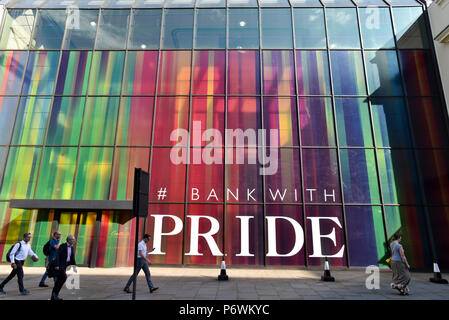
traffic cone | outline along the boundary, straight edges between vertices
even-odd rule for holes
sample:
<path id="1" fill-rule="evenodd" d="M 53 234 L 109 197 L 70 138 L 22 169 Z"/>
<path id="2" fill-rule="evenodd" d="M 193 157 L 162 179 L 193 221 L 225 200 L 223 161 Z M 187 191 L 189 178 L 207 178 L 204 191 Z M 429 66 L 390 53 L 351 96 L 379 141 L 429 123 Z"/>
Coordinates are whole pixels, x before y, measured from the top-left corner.
<path id="1" fill-rule="evenodd" d="M 448 284 L 448 281 L 445 279 L 443 279 L 439 268 L 437 262 L 434 262 L 433 267 L 434 265 L 434 277 L 429 279 L 430 281 L 430 282 L 442 284 Z"/>
<path id="2" fill-rule="evenodd" d="M 324 274 L 321 278 L 321 281 L 332 282 L 336 281 L 335 280 L 335 278 L 331 276 L 330 270 L 329 267 L 329 263 L 327 257 L 325 257 Z"/>
<path id="3" fill-rule="evenodd" d="M 218 275 L 218 280 L 220 281 L 224 280 L 228 280 L 228 277 L 226 273 L 226 268 L 225 261 L 223 258 L 221 265 L 221 269 L 219 277 Z"/>

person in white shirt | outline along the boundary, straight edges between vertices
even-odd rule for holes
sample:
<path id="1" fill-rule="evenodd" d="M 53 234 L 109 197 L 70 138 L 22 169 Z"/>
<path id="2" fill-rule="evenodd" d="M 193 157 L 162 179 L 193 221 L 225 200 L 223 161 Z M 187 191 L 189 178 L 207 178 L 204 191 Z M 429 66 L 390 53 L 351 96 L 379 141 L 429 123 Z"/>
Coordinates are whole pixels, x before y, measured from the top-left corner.
<path id="1" fill-rule="evenodd" d="M 134 279 L 139 273 L 142 268 L 144 271 L 149 289 L 151 293 L 159 288 L 154 286 L 151 280 L 151 275 L 148 266 L 152 263 L 147 257 L 148 253 L 147 252 L 147 244 L 150 240 L 150 234 L 145 234 L 142 241 L 138 245 L 138 250 L 137 257 L 138 255 L 137 264 L 137 268 L 135 273 L 130 278 L 124 289 L 124 291 L 128 293 L 133 293 L 129 288 Z"/>
<path id="2" fill-rule="evenodd" d="M 23 265 L 27 257 L 27 256 L 31 256 L 33 261 L 38 261 L 38 256 L 33 252 L 29 243 L 31 239 L 31 233 L 25 233 L 23 236 L 23 240 L 14 245 L 10 253 L 11 266 L 13 269 L 10 274 L 0 285 L 0 294 L 6 294 L 3 289 L 5 285 L 17 275 L 18 281 L 19 290 L 21 295 L 26 295 L 30 292 L 24 288 L 23 282 L 24 274 L 23 269 Z"/>

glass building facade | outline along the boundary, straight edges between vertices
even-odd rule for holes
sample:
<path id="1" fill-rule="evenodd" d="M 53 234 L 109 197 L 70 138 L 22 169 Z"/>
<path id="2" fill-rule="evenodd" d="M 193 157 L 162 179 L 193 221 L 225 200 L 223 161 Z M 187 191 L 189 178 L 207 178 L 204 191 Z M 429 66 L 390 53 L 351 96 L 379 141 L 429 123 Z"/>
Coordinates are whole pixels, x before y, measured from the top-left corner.
<path id="1" fill-rule="evenodd" d="M 78 263 L 104 267 L 132 266 L 135 218 L 115 211 L 89 212 L 10 209 L 10 199 L 99 200 L 132 200 L 134 167 L 150 172 L 149 216 L 142 220 L 146 233 L 162 232 L 161 253 L 150 256 L 154 264 L 220 264 L 223 252 L 229 265 L 268 266 L 316 266 L 327 255 L 332 266 L 385 265 L 387 243 L 396 231 L 402 234 L 409 263 L 416 269 L 428 269 L 437 257 L 441 268 L 449 268 L 449 146 L 447 114 L 441 93 L 423 4 L 412 0 L 123 0 L 98 1 L 18 0 L 7 3 L 2 20 L 0 47 L 0 256 L 3 263 L 8 249 L 25 232 L 33 232 L 32 247 L 38 254 L 56 226 L 65 236 L 70 233 L 78 238 L 76 253 Z M 279 129 L 276 153 L 279 170 L 273 175 L 260 175 L 261 162 L 234 164 L 225 160 L 243 149 L 245 155 L 256 154 L 272 141 L 229 147 L 222 141 L 214 141 L 212 151 L 223 162 L 175 164 L 169 158 L 176 142 L 169 138 L 174 129 L 185 129 L 192 133 L 194 128 L 201 134 L 213 128 L 225 136 L 225 129 Z M 207 142 L 189 139 L 181 149 L 192 159 L 205 150 Z M 301 249 L 289 256 L 298 238 L 304 239 Z M 202 236 L 193 244 L 194 234 L 210 232 L 210 237 Z M 176 230 L 176 221 L 182 221 L 182 230 Z M 220 228 L 212 232 L 216 220 Z"/>

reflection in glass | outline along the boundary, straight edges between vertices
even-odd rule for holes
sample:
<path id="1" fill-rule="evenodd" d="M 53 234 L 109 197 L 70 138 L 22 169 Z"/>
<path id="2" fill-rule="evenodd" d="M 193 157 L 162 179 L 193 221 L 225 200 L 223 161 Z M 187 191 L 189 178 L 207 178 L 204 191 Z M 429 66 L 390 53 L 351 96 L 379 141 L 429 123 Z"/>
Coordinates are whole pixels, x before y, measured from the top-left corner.
<path id="1" fill-rule="evenodd" d="M 296 48 L 315 48 L 326 49 L 326 41 L 324 19 L 323 9 L 305 8 L 300 9 L 294 9 L 295 35 L 295 40 Z"/>
<path id="2" fill-rule="evenodd" d="M 224 49 L 226 46 L 226 9 L 196 9 L 197 14 L 196 21 L 196 40 L 195 47 L 204 49 L 211 48 Z"/>
<path id="3" fill-rule="evenodd" d="M 292 33 L 292 28 L 291 13 L 290 9 L 284 9 L 265 8 L 261 10 L 262 43 L 262 48 L 293 48 Z"/>
<path id="4" fill-rule="evenodd" d="M 194 13 L 192 9 L 166 9 L 164 15 L 164 22 L 162 38 L 162 48 L 167 49 L 192 49 L 193 33 L 193 21 Z"/>
<path id="5" fill-rule="evenodd" d="M 327 15 L 327 19 L 329 39 L 329 45 L 331 49 L 344 48 L 360 48 L 360 41 L 357 20 L 356 8 L 328 8 L 326 11 Z"/>
<path id="6" fill-rule="evenodd" d="M 27 51 L 2 51 L 0 54 L 0 94 L 19 94 L 22 79 L 25 68 L 25 66 L 27 55 Z"/>
<path id="7" fill-rule="evenodd" d="M 93 49 L 95 40 L 96 30 L 97 32 L 98 14 L 99 16 L 98 10 L 78 10 L 79 22 L 68 19 L 67 24 L 67 28 L 63 46 L 64 49 Z"/>
<path id="8" fill-rule="evenodd" d="M 66 21 L 66 10 L 41 10 L 38 15 L 34 30 L 34 42 L 31 47 L 34 49 L 59 49 L 61 45 L 64 34 L 64 30 Z"/>
<path id="9" fill-rule="evenodd" d="M 429 44 L 427 34 L 424 15 L 421 7 L 395 7 L 393 10 L 393 15 L 396 33 L 397 44 L 400 49 L 428 48 Z"/>
<path id="10" fill-rule="evenodd" d="M 3 31 L 1 37 L 0 45 L 0 49 L 17 49 L 21 50 L 28 49 L 28 44 L 29 46 L 33 26 L 36 13 L 36 10 L 27 9 L 29 10 L 8 10 L 4 12 L 5 17 L 4 22 Z"/>
<path id="11" fill-rule="evenodd" d="M 395 47 L 389 8 L 383 8 L 372 7 L 368 8 L 359 8 L 361 30 L 362 32 L 364 48 L 368 49 L 389 48 L 393 48 Z"/>
<path id="12" fill-rule="evenodd" d="M 0 96 L 0 132 L 2 133 L 0 136 L 0 144 L 8 144 L 10 137 L 10 131 L 14 123 L 14 119 L 17 101 L 18 97 L 6 97 Z M 0 167 L 1 169 L 1 162 Z"/>
<path id="13" fill-rule="evenodd" d="M 379 96 L 398 96 L 403 95 L 401 80 L 396 52 L 394 51 L 367 51 L 365 54 L 365 58 L 370 95 Z"/>
<path id="14" fill-rule="evenodd" d="M 139 49 L 143 50 L 148 49 L 158 49 L 160 42 L 160 33 L 162 14 L 161 10 L 138 10 L 133 10 L 132 24 L 130 28 L 130 33 L 129 38 L 128 49 Z"/>
<path id="15" fill-rule="evenodd" d="M 97 36 L 96 49 L 125 49 L 127 40 L 128 29 L 130 14 L 130 10 L 102 10 L 102 14 L 100 18 L 99 30 Z"/>
<path id="16" fill-rule="evenodd" d="M 258 9 L 228 9 L 229 17 L 229 49 L 255 49 L 259 48 L 259 24 Z"/>

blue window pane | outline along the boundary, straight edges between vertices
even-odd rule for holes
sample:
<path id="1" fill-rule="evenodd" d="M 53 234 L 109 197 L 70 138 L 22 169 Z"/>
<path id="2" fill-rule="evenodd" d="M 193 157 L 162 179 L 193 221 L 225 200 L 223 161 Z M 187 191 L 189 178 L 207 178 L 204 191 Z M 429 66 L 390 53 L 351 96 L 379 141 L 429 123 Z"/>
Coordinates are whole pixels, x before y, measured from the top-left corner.
<path id="1" fill-rule="evenodd" d="M 388 8 L 361 8 L 359 12 L 360 12 L 360 21 L 364 46 L 364 48 L 370 49 L 387 48 L 394 48 L 394 44 L 393 31 L 391 21 L 390 12 Z"/>
<path id="2" fill-rule="evenodd" d="M 197 6 L 200 7 L 226 7 L 226 0 L 198 0 L 197 2 Z"/>
<path id="3" fill-rule="evenodd" d="M 258 9 L 229 9 L 229 48 L 234 49 L 255 49 L 259 48 L 259 28 Z"/>
<path id="4" fill-rule="evenodd" d="M 428 48 L 429 44 L 426 32 L 426 27 L 423 12 L 421 7 L 397 7 L 393 9 L 393 15 L 398 48 L 404 49 L 423 48 Z"/>
<path id="5" fill-rule="evenodd" d="M 17 97 L 0 97 L 0 133 L 1 131 L 0 138 L 0 144 L 9 144 L 10 132 L 12 127 L 14 123 L 14 119 L 17 102 Z M 1 164 L 0 167 L 1 169 Z"/>
<path id="6" fill-rule="evenodd" d="M 292 32 L 291 9 L 283 9 L 265 8 L 261 10 L 262 39 L 262 48 L 293 48 Z"/>
<path id="7" fill-rule="evenodd" d="M 354 7 L 354 4 L 350 1 L 352 0 L 322 0 L 322 1 L 326 7 Z"/>
<path id="8" fill-rule="evenodd" d="M 138 9 L 133 11 L 133 16 L 129 40 L 128 49 L 158 49 L 160 41 L 160 34 L 162 14 L 162 10 L 158 9 L 150 10 L 140 10 Z"/>
<path id="9" fill-rule="evenodd" d="M 227 3 L 229 7 L 257 7 L 258 5 L 258 4 L 257 0 L 227 0 Z"/>
<path id="10" fill-rule="evenodd" d="M 98 17 L 98 10 L 78 10 L 77 12 L 79 20 L 77 21 L 68 19 L 67 24 L 67 28 L 63 46 L 65 50 L 66 49 L 93 49 L 94 47 L 95 37 L 97 29 Z"/>
<path id="11" fill-rule="evenodd" d="M 259 3 L 260 7 L 290 7 L 288 0 L 259 0 Z"/>
<path id="12" fill-rule="evenodd" d="M 377 96 L 398 96 L 403 95 L 401 80 L 396 52 L 394 51 L 382 51 L 369 51 L 365 52 L 365 57 L 369 87 L 369 94 Z"/>
<path id="13" fill-rule="evenodd" d="M 125 49 L 128 31 L 129 19 L 130 14 L 130 10 L 103 10 L 101 14 L 96 46 L 97 49 Z"/>
<path id="14" fill-rule="evenodd" d="M 66 10 L 41 10 L 38 14 L 36 23 L 34 31 L 34 41 L 32 41 L 32 48 L 37 49 L 60 49 L 64 33 L 65 24 L 66 20 Z"/>
<path id="15" fill-rule="evenodd" d="M 332 73 L 333 77 L 334 91 L 335 95 L 366 95 L 366 89 L 363 66 L 363 62 L 361 52 L 357 51 L 331 51 Z"/>
<path id="16" fill-rule="evenodd" d="M 329 8 L 326 10 L 327 16 L 327 20 L 329 40 L 329 44 L 331 49 L 338 48 L 360 48 L 360 42 L 357 19 L 356 8 Z"/>
<path id="17" fill-rule="evenodd" d="M 196 24 L 197 22 L 196 35 L 196 41 L 195 48 L 201 48 L 224 49 L 226 46 L 226 9 L 197 9 L 197 17 Z"/>
<path id="18" fill-rule="evenodd" d="M 192 49 L 193 33 L 193 10 L 189 9 L 166 9 L 165 12 L 165 20 L 163 30 L 164 30 L 162 42 L 162 47 L 165 49 Z"/>
<path id="19" fill-rule="evenodd" d="M 291 5 L 294 7 L 322 7 L 322 5 L 320 1 L 318 0 L 290 0 Z"/>
<path id="20" fill-rule="evenodd" d="M 323 9 L 307 8 L 302 8 L 300 9 L 294 9 L 295 36 L 295 40 L 296 48 L 326 48 L 326 41 L 324 21 L 324 16 Z"/>

